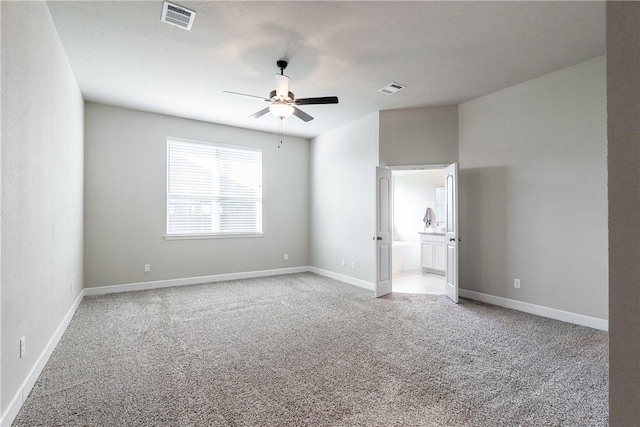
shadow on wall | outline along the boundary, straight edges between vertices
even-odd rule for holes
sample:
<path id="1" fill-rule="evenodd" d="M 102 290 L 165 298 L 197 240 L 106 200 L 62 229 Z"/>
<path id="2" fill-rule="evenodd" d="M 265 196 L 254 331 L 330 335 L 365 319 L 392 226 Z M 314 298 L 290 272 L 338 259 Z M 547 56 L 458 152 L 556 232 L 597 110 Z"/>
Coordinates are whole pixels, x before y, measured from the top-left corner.
<path id="1" fill-rule="evenodd" d="M 502 167 L 459 169 L 459 221 L 460 235 L 462 239 L 460 247 L 460 288 L 491 294 L 507 298 L 509 289 L 509 276 L 508 231 L 507 168 Z"/>

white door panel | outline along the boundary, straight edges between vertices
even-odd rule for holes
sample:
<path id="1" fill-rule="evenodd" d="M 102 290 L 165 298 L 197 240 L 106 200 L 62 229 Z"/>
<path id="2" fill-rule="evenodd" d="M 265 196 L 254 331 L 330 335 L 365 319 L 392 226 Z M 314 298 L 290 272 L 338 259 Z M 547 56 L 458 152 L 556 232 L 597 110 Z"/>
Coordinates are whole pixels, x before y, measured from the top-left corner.
<path id="1" fill-rule="evenodd" d="M 391 293 L 392 289 L 392 279 L 391 275 L 392 257 L 392 236 L 391 211 L 392 207 L 391 202 L 391 170 L 378 167 L 376 173 L 376 235 L 374 238 L 376 242 L 376 262 L 377 266 L 376 277 L 375 296 L 378 297 Z"/>
<path id="2" fill-rule="evenodd" d="M 446 199 L 447 222 L 445 238 L 446 250 L 446 294 L 450 299 L 456 303 L 458 302 L 458 244 L 459 240 L 458 231 L 458 191 L 457 184 L 458 166 L 456 162 L 444 168 L 446 177 L 445 182 Z"/>

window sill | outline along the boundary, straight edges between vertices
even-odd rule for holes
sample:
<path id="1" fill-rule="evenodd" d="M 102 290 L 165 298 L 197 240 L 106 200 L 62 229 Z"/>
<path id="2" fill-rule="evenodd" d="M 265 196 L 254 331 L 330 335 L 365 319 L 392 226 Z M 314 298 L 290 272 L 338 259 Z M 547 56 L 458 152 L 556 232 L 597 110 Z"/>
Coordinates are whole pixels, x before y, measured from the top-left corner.
<path id="1" fill-rule="evenodd" d="M 190 240 L 213 239 L 248 238 L 258 238 L 263 237 L 263 233 L 240 233 L 236 234 L 213 234 L 191 235 L 165 235 L 164 238 L 166 240 Z"/>

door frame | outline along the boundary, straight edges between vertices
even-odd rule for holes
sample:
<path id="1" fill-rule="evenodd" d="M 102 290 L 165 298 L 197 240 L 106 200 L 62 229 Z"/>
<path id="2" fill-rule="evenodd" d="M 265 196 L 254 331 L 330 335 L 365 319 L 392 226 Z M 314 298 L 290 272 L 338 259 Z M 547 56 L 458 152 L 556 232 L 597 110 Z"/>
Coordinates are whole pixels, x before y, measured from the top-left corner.
<path id="1" fill-rule="evenodd" d="M 412 165 L 389 165 L 379 166 L 377 167 L 388 169 L 392 171 L 391 178 L 391 217 L 390 215 L 392 227 L 393 226 L 394 216 L 394 211 L 393 207 L 394 203 L 393 182 L 393 171 L 412 170 L 443 170 L 449 166 L 453 163 L 457 163 L 458 161 L 450 163 L 444 163 Z M 390 275 L 391 277 L 391 292 L 393 292 L 393 271 Z M 378 269 L 377 255 L 376 257 L 376 272 Z M 393 241 L 393 233 L 392 235 L 392 243 Z M 376 205 L 376 211 L 378 208 Z M 375 285 L 377 286 L 377 282 Z M 376 187 L 377 189 L 377 182 Z M 459 270 L 459 263 L 458 268 Z M 459 215 L 459 209 L 458 212 Z"/>

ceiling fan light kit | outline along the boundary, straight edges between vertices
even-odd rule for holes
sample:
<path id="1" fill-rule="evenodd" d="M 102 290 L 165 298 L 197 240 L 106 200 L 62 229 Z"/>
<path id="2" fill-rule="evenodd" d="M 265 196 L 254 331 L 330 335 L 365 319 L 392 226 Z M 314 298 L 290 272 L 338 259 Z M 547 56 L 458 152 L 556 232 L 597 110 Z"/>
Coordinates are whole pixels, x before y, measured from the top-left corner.
<path id="1" fill-rule="evenodd" d="M 267 102 L 272 103 L 269 107 L 259 111 L 248 117 L 259 119 L 268 112 L 281 120 L 283 120 L 293 115 L 306 122 L 313 120 L 313 117 L 296 107 L 296 105 L 338 104 L 338 97 L 334 96 L 296 99 L 293 93 L 289 91 L 289 77 L 283 74 L 288 64 L 286 60 L 281 59 L 275 63 L 281 73 L 275 75 L 275 90 L 271 91 L 268 98 L 264 98 L 259 96 L 243 94 L 242 93 L 225 91 L 225 93 L 260 99 Z"/>
<path id="2" fill-rule="evenodd" d="M 269 111 L 276 117 L 282 120 L 291 116 L 294 112 L 294 107 L 290 105 L 285 102 L 276 102 L 269 107 Z"/>

